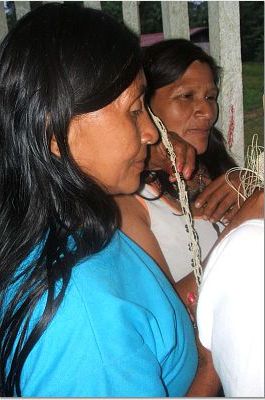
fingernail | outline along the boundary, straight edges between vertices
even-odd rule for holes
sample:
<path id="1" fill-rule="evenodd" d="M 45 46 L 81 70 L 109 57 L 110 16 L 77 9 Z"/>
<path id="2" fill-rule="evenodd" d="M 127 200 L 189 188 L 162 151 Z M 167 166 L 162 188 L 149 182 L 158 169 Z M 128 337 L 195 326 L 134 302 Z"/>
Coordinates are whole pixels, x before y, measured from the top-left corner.
<path id="1" fill-rule="evenodd" d="M 193 304 L 195 302 L 196 298 L 195 293 L 193 292 L 189 292 L 187 295 L 187 299 L 190 304 Z"/>
<path id="2" fill-rule="evenodd" d="M 190 169 L 189 168 L 185 168 L 183 171 L 183 174 L 185 178 L 189 178 L 191 173 Z"/>
<path id="3" fill-rule="evenodd" d="M 201 203 L 198 201 L 196 202 L 195 203 L 195 208 L 200 208 L 201 207 Z"/>
<path id="4" fill-rule="evenodd" d="M 202 218 L 207 221 L 208 221 L 208 217 L 205 215 L 202 216 Z"/>
<path id="5" fill-rule="evenodd" d="M 178 163 L 177 166 L 177 170 L 178 172 L 182 172 L 183 166 L 183 164 L 182 163 Z"/>

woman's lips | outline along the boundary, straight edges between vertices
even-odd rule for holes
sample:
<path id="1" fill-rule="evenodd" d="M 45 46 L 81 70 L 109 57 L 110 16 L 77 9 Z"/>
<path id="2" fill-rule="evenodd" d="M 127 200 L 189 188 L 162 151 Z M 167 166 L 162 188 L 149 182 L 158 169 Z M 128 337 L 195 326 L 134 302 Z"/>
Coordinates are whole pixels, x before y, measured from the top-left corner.
<path id="1" fill-rule="evenodd" d="M 208 128 L 191 128 L 193 129 L 189 129 L 188 132 L 193 134 L 208 135 L 209 135 L 210 131 L 210 129 Z"/>

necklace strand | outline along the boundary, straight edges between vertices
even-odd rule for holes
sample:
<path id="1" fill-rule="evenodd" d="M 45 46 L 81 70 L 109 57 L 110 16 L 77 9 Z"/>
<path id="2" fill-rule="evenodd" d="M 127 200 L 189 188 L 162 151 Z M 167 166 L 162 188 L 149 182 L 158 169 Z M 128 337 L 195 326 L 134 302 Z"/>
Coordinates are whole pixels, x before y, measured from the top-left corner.
<path id="1" fill-rule="evenodd" d="M 188 250 L 192 253 L 191 260 L 191 267 L 193 271 L 198 289 L 200 287 L 202 277 L 201 252 L 199 245 L 199 240 L 198 235 L 194 227 L 193 221 L 189 205 L 188 196 L 185 182 L 181 174 L 177 171 L 176 164 L 176 156 L 172 145 L 168 138 L 167 130 L 161 120 L 148 108 L 151 116 L 155 124 L 161 135 L 162 142 L 166 149 L 172 164 L 172 170 L 176 178 L 179 192 L 179 199 L 183 214 L 186 220 L 185 228 L 190 240 L 188 244 Z"/>

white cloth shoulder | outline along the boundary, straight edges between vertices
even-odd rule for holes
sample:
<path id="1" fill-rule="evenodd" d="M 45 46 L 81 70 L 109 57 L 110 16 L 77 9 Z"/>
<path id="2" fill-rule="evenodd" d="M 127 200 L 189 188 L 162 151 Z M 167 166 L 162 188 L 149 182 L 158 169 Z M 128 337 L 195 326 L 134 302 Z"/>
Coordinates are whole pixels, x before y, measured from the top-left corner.
<path id="1" fill-rule="evenodd" d="M 185 224 L 186 224 L 185 217 L 181 215 L 177 215 L 176 211 L 172 208 L 161 198 L 153 201 L 145 201 L 146 206 L 150 217 L 151 225 L 151 229 L 157 240 L 163 253 L 175 282 L 178 281 L 187 275 L 192 271 L 191 264 L 191 254 L 188 248 L 189 237 L 186 231 Z M 208 254 L 218 237 L 217 231 L 210 222 L 200 219 L 195 219 L 194 225 L 199 237 L 199 242 L 203 260 Z M 140 193 L 147 198 L 151 199 L 155 197 L 155 193 L 150 185 L 146 185 Z M 223 228 L 221 224 L 218 224 L 218 228 L 221 232 Z"/>
<path id="2" fill-rule="evenodd" d="M 215 368 L 221 379 L 225 395 L 229 397 L 264 397 L 264 391 L 264 222 L 260 220 L 249 220 L 228 234 L 212 253 L 204 273 L 197 308 L 197 319 L 200 339 L 203 345 L 211 351 Z"/>

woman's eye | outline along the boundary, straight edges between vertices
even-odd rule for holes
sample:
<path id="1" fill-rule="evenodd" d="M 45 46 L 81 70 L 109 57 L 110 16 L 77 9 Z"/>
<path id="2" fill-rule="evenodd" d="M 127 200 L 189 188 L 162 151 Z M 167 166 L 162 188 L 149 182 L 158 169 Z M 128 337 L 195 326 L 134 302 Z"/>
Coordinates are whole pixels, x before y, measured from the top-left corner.
<path id="1" fill-rule="evenodd" d="M 208 95 L 210 96 L 206 96 L 206 100 L 211 101 L 216 101 L 217 100 L 217 96 L 215 95 Z"/>
<path id="2" fill-rule="evenodd" d="M 132 110 L 131 113 L 134 117 L 138 117 L 143 111 L 142 109 L 138 109 L 136 110 Z"/>
<path id="3" fill-rule="evenodd" d="M 191 99 L 193 97 L 192 93 L 182 93 L 178 95 L 177 98 L 180 99 L 185 99 L 183 100 L 187 99 Z"/>
<path id="4" fill-rule="evenodd" d="M 143 101 L 143 96 L 142 96 L 136 100 L 131 106 L 130 112 L 133 117 L 135 118 L 139 117 L 139 115 L 143 112 L 144 108 Z"/>
<path id="5" fill-rule="evenodd" d="M 136 118 L 137 117 L 143 112 L 143 107 L 144 109 L 143 102 L 144 101 L 139 100 L 135 102 L 132 106 L 130 112 L 132 116 Z"/>

